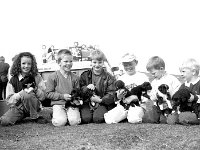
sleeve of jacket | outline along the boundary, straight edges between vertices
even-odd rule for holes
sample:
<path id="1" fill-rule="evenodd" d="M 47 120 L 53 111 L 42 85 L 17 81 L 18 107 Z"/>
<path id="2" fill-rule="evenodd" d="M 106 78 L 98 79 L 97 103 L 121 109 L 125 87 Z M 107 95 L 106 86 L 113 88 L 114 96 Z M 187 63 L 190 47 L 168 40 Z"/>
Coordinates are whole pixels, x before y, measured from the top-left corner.
<path id="1" fill-rule="evenodd" d="M 116 94 L 115 93 L 115 85 L 114 87 L 115 78 L 114 77 L 110 75 L 109 77 L 108 75 L 107 87 L 104 89 L 106 89 L 105 94 L 102 98 L 102 102 L 101 103 L 105 105 L 109 105 L 115 103 Z"/>
<path id="2" fill-rule="evenodd" d="M 88 91 L 87 85 L 89 84 L 88 81 L 87 77 L 88 78 L 87 76 L 87 72 L 83 72 L 80 77 L 80 78 L 79 82 L 82 95 L 84 100 L 88 99 L 88 97 L 86 97 L 87 89 Z"/>
<path id="3" fill-rule="evenodd" d="M 43 101 L 46 97 L 45 91 L 46 87 L 43 79 L 41 76 L 41 75 L 38 74 L 36 77 L 36 82 L 38 89 L 37 87 L 36 96 L 40 101 Z"/>
<path id="4" fill-rule="evenodd" d="M 9 81 L 6 88 L 6 103 L 7 101 L 8 105 L 11 105 L 17 103 L 18 99 L 19 101 L 21 97 L 20 95 L 20 92 L 16 93 L 15 92 L 13 87 L 11 83 Z"/>
<path id="5" fill-rule="evenodd" d="M 80 89 L 80 82 L 79 84 L 80 78 L 77 76 L 74 77 L 74 82 L 73 80 L 74 84 L 73 88 L 77 88 Z"/>
<path id="6" fill-rule="evenodd" d="M 57 85 L 57 81 L 56 77 L 57 79 L 56 73 L 51 73 L 53 74 L 50 74 L 47 80 L 46 87 L 46 96 L 47 98 L 52 100 L 55 101 L 62 99 L 64 99 L 64 94 L 59 93 L 55 91 L 56 85 Z"/>

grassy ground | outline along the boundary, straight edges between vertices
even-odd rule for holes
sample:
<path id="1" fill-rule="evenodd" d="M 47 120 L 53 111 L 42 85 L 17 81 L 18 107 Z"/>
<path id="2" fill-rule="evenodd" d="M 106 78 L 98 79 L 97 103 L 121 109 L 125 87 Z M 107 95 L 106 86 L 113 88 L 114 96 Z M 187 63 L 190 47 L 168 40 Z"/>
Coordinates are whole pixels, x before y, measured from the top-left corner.
<path id="1" fill-rule="evenodd" d="M 38 124 L 34 123 L 27 119 L 21 123 L 13 126 L 8 127 L 4 127 L 0 126 L 0 149 L 5 149 L 26 150 L 28 149 L 33 150 L 37 149 L 38 150 L 54 149 L 59 150 L 67 149 L 68 150 L 119 150 L 136 149 L 157 150 L 162 149 L 173 150 L 196 150 L 200 149 L 200 126 L 166 125 L 168 124 L 135 124 L 125 123 L 113 124 L 109 125 L 104 123 L 105 124 L 89 124 L 74 126 L 54 127 L 51 123 L 43 124 Z"/>

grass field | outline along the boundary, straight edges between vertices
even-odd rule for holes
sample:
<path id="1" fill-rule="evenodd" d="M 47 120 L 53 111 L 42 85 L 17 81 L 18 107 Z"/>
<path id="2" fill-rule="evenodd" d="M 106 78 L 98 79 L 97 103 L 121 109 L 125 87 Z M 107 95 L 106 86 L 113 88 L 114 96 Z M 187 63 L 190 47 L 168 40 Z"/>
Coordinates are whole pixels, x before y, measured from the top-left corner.
<path id="1" fill-rule="evenodd" d="M 130 149 L 137 150 L 141 149 L 148 150 L 200 150 L 200 126 L 196 125 L 192 126 L 175 125 L 159 124 L 132 124 L 124 122 L 122 123 L 109 125 L 104 123 L 102 124 L 89 124 L 74 126 L 55 127 L 50 123 L 44 124 L 40 124 L 34 123 L 27 119 L 21 123 L 13 126 L 5 127 L 0 126 L 0 149 L 17 150 L 44 150 L 48 149 L 53 150 L 64 150 L 62 149 L 71 150 L 126 150 Z"/>

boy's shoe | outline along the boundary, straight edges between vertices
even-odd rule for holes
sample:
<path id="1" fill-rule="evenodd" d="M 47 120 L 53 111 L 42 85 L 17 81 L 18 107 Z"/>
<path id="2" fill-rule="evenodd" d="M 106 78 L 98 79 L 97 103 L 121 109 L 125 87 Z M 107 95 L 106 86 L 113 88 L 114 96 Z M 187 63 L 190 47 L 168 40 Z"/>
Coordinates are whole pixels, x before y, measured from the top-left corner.
<path id="1" fill-rule="evenodd" d="M 41 124 L 45 124 L 49 122 L 48 120 L 41 116 L 40 116 L 36 119 L 34 119 L 34 122 Z"/>

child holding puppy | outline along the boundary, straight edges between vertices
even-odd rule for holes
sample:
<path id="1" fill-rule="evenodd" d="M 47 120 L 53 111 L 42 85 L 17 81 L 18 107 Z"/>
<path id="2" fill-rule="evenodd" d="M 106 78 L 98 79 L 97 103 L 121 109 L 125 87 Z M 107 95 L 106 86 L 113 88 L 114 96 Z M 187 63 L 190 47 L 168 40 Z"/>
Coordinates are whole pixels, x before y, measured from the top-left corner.
<path id="1" fill-rule="evenodd" d="M 180 82 L 175 76 L 168 74 L 167 73 L 165 69 L 165 63 L 163 59 L 161 57 L 157 56 L 154 56 L 149 59 L 147 64 L 146 67 L 147 71 L 150 73 L 153 78 L 152 83 L 151 81 L 152 89 L 150 95 L 150 99 L 154 102 L 155 106 L 153 106 L 153 110 L 154 108 L 156 113 L 158 111 L 155 109 L 161 109 L 156 106 L 157 97 L 158 92 L 159 94 L 158 87 L 163 84 L 169 85 L 167 86 L 169 87 L 168 91 L 171 97 L 172 97 L 174 93 L 178 90 L 181 84 Z M 163 116 L 161 115 L 159 120 L 154 120 L 153 122 L 149 122 L 151 123 L 156 122 L 154 123 L 165 122 L 166 124 L 166 121 L 171 124 L 171 123 L 175 121 L 170 122 L 172 121 L 168 121 L 171 120 L 171 115 L 168 119 L 170 120 L 166 120 L 165 116 Z M 158 112 L 157 115 L 160 115 Z"/>
<path id="2" fill-rule="evenodd" d="M 97 123 L 103 123 L 104 121 L 104 114 L 109 110 L 114 107 L 115 103 L 114 102 L 114 94 L 115 90 L 114 83 L 115 79 L 114 78 L 110 73 L 106 71 L 106 68 L 104 68 L 104 63 L 106 60 L 106 58 L 104 54 L 101 50 L 96 49 L 91 52 L 91 64 L 92 68 L 82 73 L 80 77 L 80 87 L 83 94 L 83 98 L 84 103 L 81 107 L 81 113 L 82 123 L 92 123 L 90 122 Z M 90 96 L 87 95 L 88 91 L 93 91 L 94 93 Z"/>
<path id="3" fill-rule="evenodd" d="M 46 89 L 44 82 L 42 78 L 39 74 L 38 72 L 36 60 L 34 56 L 29 52 L 23 52 L 19 54 L 18 54 L 14 60 L 13 64 L 10 71 L 11 77 L 10 81 L 8 83 L 6 90 L 6 98 L 7 102 L 10 107 L 9 109 L 0 119 L 2 125 L 12 125 L 20 121 L 26 117 L 30 117 L 33 120 L 38 123 L 47 123 L 47 119 L 46 121 L 39 113 L 41 109 L 41 103 L 45 98 L 45 87 Z M 32 77 L 32 83 L 28 82 L 24 83 L 24 79 L 25 80 L 30 77 Z M 24 87 L 29 88 L 28 85 L 24 85 L 26 84 L 30 84 L 30 87 L 33 83 L 34 85 L 27 92 Z"/>
<path id="4" fill-rule="evenodd" d="M 191 98 L 189 99 L 188 103 L 190 102 L 194 102 L 198 104 L 200 103 L 200 79 L 199 75 L 200 65 L 195 59 L 191 58 L 188 59 L 184 61 L 183 62 L 180 68 L 181 76 L 184 82 L 180 87 L 180 89 L 188 88 L 190 91 L 194 93 L 195 94 L 191 94 Z M 199 124 L 199 122 L 195 113 L 191 112 L 183 112 L 179 114 L 179 122 L 182 123 L 190 123 Z M 189 119 L 189 122 L 188 121 Z"/>
<path id="5" fill-rule="evenodd" d="M 49 75 L 47 82 L 46 97 L 51 100 L 51 104 L 53 107 L 53 113 L 52 124 L 55 126 L 62 126 L 66 125 L 67 121 L 70 125 L 77 125 L 81 123 L 79 108 L 73 108 L 69 106 L 70 107 L 65 108 L 65 104 L 71 101 L 71 96 L 70 94 L 74 88 L 79 89 L 79 77 L 71 71 L 71 70 L 73 63 L 73 57 L 71 51 L 66 49 L 62 49 L 58 52 L 57 56 L 59 65 L 61 69 Z"/>
<path id="6" fill-rule="evenodd" d="M 124 68 L 125 72 L 123 75 L 118 78 L 118 80 L 120 80 L 124 82 L 125 86 L 126 89 L 130 91 L 131 89 L 144 83 L 145 82 L 149 82 L 149 81 L 148 77 L 144 74 L 136 71 L 136 67 L 138 63 L 138 61 L 134 55 L 130 53 L 126 53 L 122 58 L 122 64 Z M 127 111 L 121 104 L 117 104 L 117 106 L 104 115 L 106 122 L 106 123 L 110 124 L 113 123 L 117 123 L 127 118 L 129 123 L 140 123 L 142 122 L 142 118 L 144 114 L 146 108 L 146 104 L 145 103 L 141 103 L 143 104 L 140 104 L 140 107 L 134 106 L 136 107 L 129 107 Z M 138 97 L 135 95 L 131 95 L 122 100 L 124 104 L 125 102 L 125 105 L 129 105 L 132 101 L 138 101 Z M 117 90 L 117 98 L 120 100 L 123 96 L 124 98 L 124 90 Z"/>

